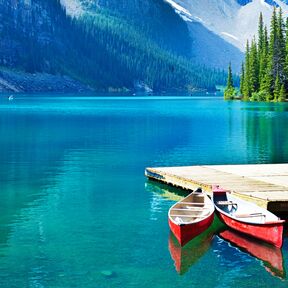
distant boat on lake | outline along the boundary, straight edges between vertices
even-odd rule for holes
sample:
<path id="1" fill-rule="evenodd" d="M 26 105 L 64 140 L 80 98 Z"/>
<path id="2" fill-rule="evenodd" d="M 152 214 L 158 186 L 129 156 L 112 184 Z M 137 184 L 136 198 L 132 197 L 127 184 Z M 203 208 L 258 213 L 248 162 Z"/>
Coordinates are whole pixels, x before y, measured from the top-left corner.
<path id="1" fill-rule="evenodd" d="M 200 190 L 197 189 L 186 197 L 175 204 L 170 208 L 168 213 L 169 223 L 170 228 L 173 233 L 181 246 L 183 246 L 195 237 L 203 232 L 210 226 L 213 221 L 214 217 L 214 206 L 212 202 L 208 196 Z"/>
<path id="2" fill-rule="evenodd" d="M 11 94 L 8 98 L 9 102 L 10 101 L 14 100 L 14 96 L 12 95 Z"/>
<path id="3" fill-rule="evenodd" d="M 286 275 L 283 261 L 283 257 L 281 249 L 271 245 L 265 243 L 261 243 L 259 240 L 247 237 L 246 237 L 238 232 L 230 230 L 226 230 L 219 233 L 220 237 L 234 246 L 258 259 L 262 261 L 265 268 L 271 275 L 284 279 Z"/>
<path id="4" fill-rule="evenodd" d="M 285 221 L 280 219 L 275 215 L 267 210 L 260 207 L 250 202 L 245 201 L 234 196 L 224 189 L 223 189 L 218 186 L 213 186 L 213 202 L 221 220 L 228 226 L 238 231 L 249 235 L 271 244 L 281 249 L 283 242 L 283 226 Z"/>

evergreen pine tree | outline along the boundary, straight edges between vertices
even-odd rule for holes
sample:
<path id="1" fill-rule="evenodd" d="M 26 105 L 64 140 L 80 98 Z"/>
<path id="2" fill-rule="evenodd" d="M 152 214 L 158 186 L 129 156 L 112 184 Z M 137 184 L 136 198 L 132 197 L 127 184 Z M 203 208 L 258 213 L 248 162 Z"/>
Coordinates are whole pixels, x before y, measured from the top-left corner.
<path id="1" fill-rule="evenodd" d="M 279 75 L 279 79 L 281 84 L 284 83 L 285 79 L 284 67 L 285 59 L 285 52 L 286 54 L 285 47 L 284 26 L 283 16 L 281 7 L 279 10 L 278 18 L 277 33 L 277 45 L 275 54 L 277 55 L 276 68 L 277 74 Z"/>
<path id="2" fill-rule="evenodd" d="M 274 85 L 276 81 L 275 80 L 277 76 L 278 72 L 277 65 L 277 60 L 278 34 L 277 36 L 278 30 L 278 19 L 276 11 L 276 10 L 275 6 L 274 8 L 271 20 L 270 31 L 270 35 L 268 51 L 267 58 L 267 65 L 266 67 L 262 85 L 261 90 L 262 91 L 266 94 L 266 101 L 272 101 L 274 98 Z"/>
<path id="3" fill-rule="evenodd" d="M 241 70 L 240 85 L 240 93 L 243 98 L 244 85 L 245 79 L 245 74 L 244 63 L 242 63 Z"/>
<path id="4" fill-rule="evenodd" d="M 265 72 L 267 61 L 266 62 L 267 50 L 267 29 L 264 25 L 262 12 L 261 12 L 259 17 L 258 34 L 258 61 L 259 69 L 258 67 L 259 72 L 258 77 L 258 87 L 260 88 L 263 77 Z"/>
<path id="5" fill-rule="evenodd" d="M 274 100 L 275 102 L 279 100 L 280 96 L 280 92 L 281 88 L 280 78 L 278 74 L 277 74 L 274 86 Z"/>
<path id="6" fill-rule="evenodd" d="M 274 8 L 271 20 L 270 31 L 269 51 L 269 62 L 271 62 L 269 66 L 269 69 L 271 69 L 270 73 L 271 73 L 273 78 L 276 79 L 277 73 L 277 64 L 276 66 L 277 60 L 277 54 L 276 52 L 278 44 L 276 43 L 278 42 L 277 35 L 278 30 L 277 25 L 278 27 L 278 21 L 276 12 L 276 8 L 274 6 Z"/>
<path id="7" fill-rule="evenodd" d="M 259 63 L 259 86 L 260 90 L 262 89 L 264 81 L 265 72 L 267 68 L 268 46 L 268 36 L 267 27 L 265 26 L 263 34 L 263 43 L 261 46 L 261 51 L 259 47 L 259 49 L 258 53 Z M 259 45 L 257 46 L 260 47 Z"/>
<path id="8" fill-rule="evenodd" d="M 263 15 L 261 11 L 259 18 L 258 33 L 258 46 L 259 56 L 261 55 L 263 50 L 265 46 L 265 31 L 263 19 Z"/>
<path id="9" fill-rule="evenodd" d="M 244 78 L 243 83 L 243 99 L 244 101 L 248 101 L 251 94 L 250 85 L 250 76 L 249 78 L 250 72 L 250 53 L 249 42 L 247 41 L 246 47 L 245 62 L 245 66 L 244 68 L 245 72 L 244 72 L 246 77 Z"/>
<path id="10" fill-rule="evenodd" d="M 265 25 L 264 32 L 264 44 L 263 53 L 260 60 L 259 76 L 260 84 L 260 91 L 264 94 L 266 94 L 266 100 L 269 101 L 271 97 L 272 92 L 271 90 L 272 82 L 273 78 L 271 73 L 272 69 L 272 61 L 270 55 L 269 48 L 269 44 L 268 31 L 266 26 Z"/>
<path id="11" fill-rule="evenodd" d="M 257 47 L 256 40 L 254 39 L 251 44 L 250 52 L 249 57 L 249 75 L 248 73 L 250 80 L 250 92 L 251 94 L 258 91 L 259 87 L 259 72 Z"/>
<path id="12" fill-rule="evenodd" d="M 286 53 L 285 58 L 284 66 L 285 82 L 285 88 L 288 89 L 288 18 L 286 18 L 286 36 L 285 55 Z"/>
<path id="13" fill-rule="evenodd" d="M 224 92 L 224 99 L 227 100 L 233 99 L 236 93 L 235 88 L 233 82 L 233 77 L 232 72 L 231 63 L 229 63 L 228 70 L 227 84 L 226 88 Z"/>
<path id="14" fill-rule="evenodd" d="M 281 85 L 280 94 L 278 100 L 280 102 L 284 102 L 286 99 L 286 94 L 285 85 L 283 84 Z"/>
<path id="15" fill-rule="evenodd" d="M 286 20 L 286 26 L 285 28 L 281 7 L 278 14 L 276 8 L 275 8 L 274 8 L 271 20 L 270 31 L 270 37 L 268 37 L 267 27 L 264 24 L 262 12 L 260 15 L 258 29 L 258 41 L 252 39 L 251 46 L 247 40 L 246 48 L 245 63 L 242 67 L 240 83 L 240 91 L 243 96 L 243 100 L 266 101 L 285 101 L 288 88 L 288 17 Z"/>
<path id="16" fill-rule="evenodd" d="M 272 87 L 274 87 L 273 82 L 273 77 L 271 73 L 272 68 L 271 67 L 271 61 L 269 61 L 263 78 L 262 85 L 261 89 L 259 90 L 266 94 L 266 101 L 271 101 L 273 98 L 273 92 Z"/>

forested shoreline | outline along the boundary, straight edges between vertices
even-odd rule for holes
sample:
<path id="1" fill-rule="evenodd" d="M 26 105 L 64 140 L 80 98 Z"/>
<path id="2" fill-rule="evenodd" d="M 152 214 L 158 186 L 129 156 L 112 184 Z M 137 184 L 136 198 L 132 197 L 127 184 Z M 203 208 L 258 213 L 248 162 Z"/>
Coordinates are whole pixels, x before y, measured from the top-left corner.
<path id="1" fill-rule="evenodd" d="M 240 87 L 238 92 L 234 85 L 231 67 L 229 64 L 227 84 L 224 94 L 225 100 L 240 99 L 244 101 L 255 101 L 278 102 L 286 101 L 288 94 L 288 18 L 284 18 L 281 8 L 277 11 L 275 7 L 271 19 L 270 34 L 267 28 L 264 24 L 262 12 L 259 17 L 258 32 L 258 38 L 254 37 L 251 42 L 247 41 L 245 57 L 245 60 L 242 66 L 240 78 Z"/>

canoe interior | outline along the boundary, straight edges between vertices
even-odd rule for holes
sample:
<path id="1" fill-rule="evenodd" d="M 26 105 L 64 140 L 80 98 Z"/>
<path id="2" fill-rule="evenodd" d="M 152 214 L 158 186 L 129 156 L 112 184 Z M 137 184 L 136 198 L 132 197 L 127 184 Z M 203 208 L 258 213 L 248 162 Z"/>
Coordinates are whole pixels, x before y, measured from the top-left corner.
<path id="1" fill-rule="evenodd" d="M 232 195 L 228 193 L 224 193 L 219 195 L 215 194 L 213 196 L 213 200 L 217 210 L 238 221 L 251 224 L 263 224 L 271 222 L 276 222 L 279 220 L 277 216 L 265 209 L 260 207 L 257 205 L 243 200 Z"/>
<path id="2" fill-rule="evenodd" d="M 202 193 L 192 193 L 181 201 L 172 206 L 169 212 L 169 216 L 171 220 L 177 224 L 188 224 L 200 221 L 212 214 L 214 211 L 213 203 L 208 197 L 208 196 Z"/>

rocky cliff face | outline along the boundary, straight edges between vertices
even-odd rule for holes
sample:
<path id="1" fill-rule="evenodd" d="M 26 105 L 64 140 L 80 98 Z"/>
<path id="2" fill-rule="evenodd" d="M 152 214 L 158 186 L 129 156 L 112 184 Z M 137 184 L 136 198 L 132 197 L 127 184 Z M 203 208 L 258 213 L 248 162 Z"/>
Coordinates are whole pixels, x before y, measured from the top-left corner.
<path id="1" fill-rule="evenodd" d="M 7 67 L 22 67 L 28 70 L 42 70 L 44 69 L 49 72 L 51 63 L 49 63 L 49 59 L 42 53 L 40 54 L 40 49 L 51 46 L 61 45 L 61 36 L 57 27 L 58 26 L 63 24 L 62 18 L 65 13 L 62 9 L 59 1 L 54 1 L 53 6 L 49 1 L 43 0 L 0 0 L 0 55 L 0 64 L 4 65 Z M 34 52 L 38 50 L 39 54 Z M 35 53 L 32 55 L 29 53 Z"/>
<path id="2" fill-rule="evenodd" d="M 0 67 L 0 92 L 37 92 L 54 91 L 61 92 L 82 91 L 91 90 L 88 86 L 68 76 L 59 75 L 65 73 L 57 62 L 55 56 L 61 57 L 65 49 L 67 41 L 59 28 L 66 23 L 65 11 L 59 1 L 33 0 L 0 0 Z"/>

